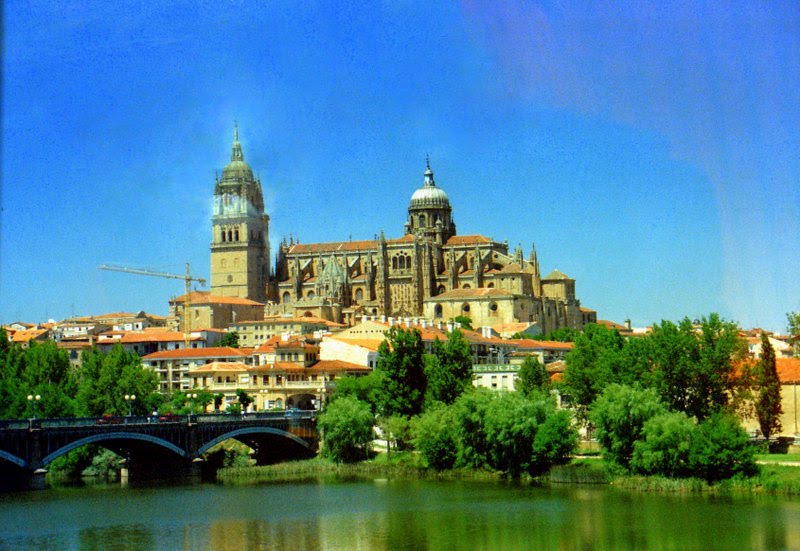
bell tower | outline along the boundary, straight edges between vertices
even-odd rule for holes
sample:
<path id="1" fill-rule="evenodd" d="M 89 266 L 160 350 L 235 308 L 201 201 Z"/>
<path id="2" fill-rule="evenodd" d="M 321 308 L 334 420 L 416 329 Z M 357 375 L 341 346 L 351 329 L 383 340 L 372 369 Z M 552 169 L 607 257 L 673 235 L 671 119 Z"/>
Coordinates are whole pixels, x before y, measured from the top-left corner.
<path id="1" fill-rule="evenodd" d="M 215 179 L 212 219 L 211 263 L 211 295 L 240 297 L 262 302 L 266 302 L 270 256 L 268 234 L 269 217 L 265 212 L 260 178 L 254 178 L 252 169 L 244 160 L 237 124 L 235 128 L 230 163 L 223 169 L 222 176 Z"/>

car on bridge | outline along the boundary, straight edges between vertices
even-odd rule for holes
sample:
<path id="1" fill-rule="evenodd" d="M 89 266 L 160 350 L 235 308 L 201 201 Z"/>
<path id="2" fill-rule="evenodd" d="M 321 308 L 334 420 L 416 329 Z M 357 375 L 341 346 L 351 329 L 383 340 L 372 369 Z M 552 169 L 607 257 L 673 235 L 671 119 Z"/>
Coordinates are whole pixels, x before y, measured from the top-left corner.
<path id="1" fill-rule="evenodd" d="M 101 425 L 118 424 L 122 424 L 124 421 L 124 417 L 122 416 L 111 414 L 104 414 L 96 420 L 96 424 Z"/>

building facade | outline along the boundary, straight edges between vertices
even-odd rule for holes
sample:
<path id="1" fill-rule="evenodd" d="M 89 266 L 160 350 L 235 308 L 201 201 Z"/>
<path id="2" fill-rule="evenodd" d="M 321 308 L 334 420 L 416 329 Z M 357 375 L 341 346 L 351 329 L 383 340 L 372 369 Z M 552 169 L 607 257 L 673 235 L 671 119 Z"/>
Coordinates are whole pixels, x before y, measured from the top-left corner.
<path id="1" fill-rule="evenodd" d="M 257 239 L 253 246 L 241 244 L 242 238 L 263 235 L 266 244 L 268 217 L 263 212 L 260 182 L 252 179 L 252 170 L 244 162 L 237 132 L 231 161 L 216 184 L 211 266 L 212 294 L 232 294 L 260 301 L 266 296 L 265 314 L 321 318 L 353 325 L 364 315 L 381 315 L 397 317 L 421 316 L 446 320 L 462 315 L 470 317 L 476 326 L 515 322 L 536 323 L 545 333 L 560 327 L 583 328 L 584 318 L 575 291 L 575 280 L 556 270 L 542 279 L 535 247 L 525 256 L 521 247 L 510 250 L 507 242 L 500 243 L 482 235 L 458 235 L 449 196 L 437 185 L 429 161 L 424 172 L 422 186 L 412 194 L 402 237 L 388 238 L 383 233 L 374 240 L 302 244 L 292 239 L 283 241 L 278 248 L 274 271 L 267 282 L 268 263 L 263 260 L 269 248 Z M 243 201 L 243 181 L 257 191 L 258 201 Z M 238 257 L 238 272 L 231 268 Z"/>

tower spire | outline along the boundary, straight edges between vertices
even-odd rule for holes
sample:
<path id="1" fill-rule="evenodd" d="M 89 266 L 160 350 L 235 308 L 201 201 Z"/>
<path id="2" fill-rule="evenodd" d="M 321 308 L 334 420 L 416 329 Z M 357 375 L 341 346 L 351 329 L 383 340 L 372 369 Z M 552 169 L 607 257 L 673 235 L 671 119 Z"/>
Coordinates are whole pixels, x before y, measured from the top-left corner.
<path id="1" fill-rule="evenodd" d="M 434 175 L 430 165 L 429 155 L 426 154 L 426 169 L 424 173 L 424 187 L 435 187 Z"/>
<path id="2" fill-rule="evenodd" d="M 231 161 L 244 161 L 242 149 L 241 144 L 239 141 L 238 122 L 234 120 L 234 139 L 232 147 Z"/>

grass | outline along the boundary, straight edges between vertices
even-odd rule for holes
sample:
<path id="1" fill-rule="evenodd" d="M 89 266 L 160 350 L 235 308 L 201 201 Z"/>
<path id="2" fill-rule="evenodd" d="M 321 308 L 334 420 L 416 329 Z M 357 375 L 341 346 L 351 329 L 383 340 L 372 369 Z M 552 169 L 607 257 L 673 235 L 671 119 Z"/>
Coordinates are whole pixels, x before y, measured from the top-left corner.
<path id="1" fill-rule="evenodd" d="M 665 493 L 703 493 L 715 495 L 751 495 L 756 494 L 794 496 L 800 495 L 800 463 L 796 466 L 778 464 L 787 456 L 765 455 L 767 463 L 760 466 L 759 474 L 750 478 L 735 478 L 711 484 L 697 478 L 677 479 L 655 476 L 643 476 L 628 474 L 601 458 L 592 457 L 576 459 L 566 465 L 553 467 L 549 472 L 536 479 L 539 483 L 562 484 L 607 484 L 626 491 Z M 381 452 L 369 460 L 351 464 L 338 464 L 322 457 L 298 461 L 287 462 L 266 466 L 221 468 L 217 474 L 218 481 L 228 484 L 249 484 L 265 482 L 296 482 L 314 480 L 352 480 L 380 478 L 441 480 L 469 479 L 474 480 L 502 480 L 504 475 L 497 472 L 469 469 L 458 469 L 443 471 L 436 471 L 423 465 L 418 454 L 411 452 L 392 452 L 391 456 Z"/>
<path id="2" fill-rule="evenodd" d="M 758 461 L 766 463 L 796 463 L 800 466 L 800 454 L 756 454 L 755 459 Z"/>

